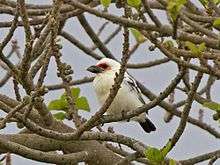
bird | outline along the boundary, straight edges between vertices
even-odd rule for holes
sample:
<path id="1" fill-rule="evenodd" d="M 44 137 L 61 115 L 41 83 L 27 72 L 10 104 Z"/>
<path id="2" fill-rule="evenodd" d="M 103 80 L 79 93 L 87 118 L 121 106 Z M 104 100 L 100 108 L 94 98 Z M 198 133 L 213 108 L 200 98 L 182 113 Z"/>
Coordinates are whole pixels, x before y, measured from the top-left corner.
<path id="1" fill-rule="evenodd" d="M 125 71 L 123 82 L 122 80 L 121 86 L 118 92 L 113 101 L 109 107 L 106 111 L 107 115 L 114 115 L 126 113 L 144 105 L 145 103 L 140 90 L 136 83 L 135 79 L 126 72 Z M 97 98 L 98 101 L 102 106 L 110 94 L 110 89 L 112 88 L 116 74 L 117 72 L 118 74 L 121 66 L 121 64 L 115 60 L 108 58 L 102 58 L 102 59 L 98 61 L 98 63 L 87 68 L 87 71 L 91 72 L 95 74 L 96 74 L 94 79 L 93 81 L 93 85 Z M 137 122 L 138 122 L 145 132 L 149 133 L 156 130 L 156 128 L 149 118 L 146 112 L 145 112 L 130 119 Z"/>

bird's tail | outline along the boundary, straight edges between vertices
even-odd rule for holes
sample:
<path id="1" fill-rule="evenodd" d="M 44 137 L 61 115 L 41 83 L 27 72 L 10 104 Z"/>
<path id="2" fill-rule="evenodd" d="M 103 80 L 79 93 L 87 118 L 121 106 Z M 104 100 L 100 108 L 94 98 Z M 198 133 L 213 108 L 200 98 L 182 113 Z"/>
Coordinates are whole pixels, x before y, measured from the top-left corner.
<path id="1" fill-rule="evenodd" d="M 144 122 L 139 122 L 139 123 L 144 130 L 145 132 L 150 133 L 151 131 L 155 131 L 156 129 L 155 125 L 150 121 L 151 120 L 147 118 L 146 117 Z"/>

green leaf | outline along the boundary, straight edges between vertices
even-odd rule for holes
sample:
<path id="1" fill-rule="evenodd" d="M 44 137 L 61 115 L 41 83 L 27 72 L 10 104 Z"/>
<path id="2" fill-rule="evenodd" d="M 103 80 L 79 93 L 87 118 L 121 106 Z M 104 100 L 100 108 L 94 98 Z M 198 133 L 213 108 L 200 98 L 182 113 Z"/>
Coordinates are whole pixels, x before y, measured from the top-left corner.
<path id="1" fill-rule="evenodd" d="M 197 47 L 194 43 L 187 41 L 186 40 L 185 44 L 191 52 L 193 54 L 197 56 L 197 55 L 199 52 Z"/>
<path id="2" fill-rule="evenodd" d="M 84 110 L 89 112 L 90 110 L 90 108 L 86 97 L 82 96 L 82 97 L 77 98 L 75 103 L 76 103 L 77 110 L 78 109 Z"/>
<path id="3" fill-rule="evenodd" d="M 58 99 L 60 100 L 53 100 L 49 103 L 48 108 L 50 110 L 64 110 L 64 112 L 67 108 L 67 102 L 64 100 Z"/>
<path id="4" fill-rule="evenodd" d="M 203 103 L 203 106 L 208 108 L 217 112 L 220 112 L 220 104 L 213 102 L 207 102 Z"/>
<path id="5" fill-rule="evenodd" d="M 210 7 L 208 6 L 209 0 L 199 0 L 202 5 L 206 8 Z M 213 0 L 213 1 L 217 6 L 220 2 L 220 0 Z"/>
<path id="6" fill-rule="evenodd" d="M 106 8 L 108 8 L 111 3 L 111 0 L 100 0 L 101 4 Z"/>
<path id="7" fill-rule="evenodd" d="M 71 95 L 73 96 L 76 106 L 77 110 L 78 109 L 84 110 L 89 112 L 90 110 L 90 108 L 87 100 L 86 97 L 83 96 L 79 97 L 80 93 L 80 88 L 74 87 L 72 88 L 71 89 Z M 68 107 L 68 103 L 66 98 L 67 96 L 66 97 L 66 92 L 64 92 L 60 97 L 60 98 L 56 100 L 52 100 L 48 105 L 48 109 L 51 110 L 60 110 L 67 111 Z"/>
<path id="8" fill-rule="evenodd" d="M 137 42 L 138 43 L 142 43 L 146 40 L 144 36 L 140 33 L 141 32 L 134 28 L 129 28 L 129 29 L 133 35 Z"/>
<path id="9" fill-rule="evenodd" d="M 174 46 L 174 44 L 172 40 L 168 40 L 163 43 L 166 48 L 167 46 L 168 50 L 169 48 L 173 48 Z"/>
<path id="10" fill-rule="evenodd" d="M 174 21 L 176 20 L 179 13 L 179 12 L 183 6 L 187 1 L 188 0 L 168 0 L 168 2 L 167 9 L 173 21 Z"/>
<path id="11" fill-rule="evenodd" d="M 137 9 L 139 9 L 141 4 L 141 0 L 127 0 L 127 3 L 128 5 Z"/>
<path id="12" fill-rule="evenodd" d="M 215 19 L 215 21 L 213 23 L 214 28 L 215 27 L 219 27 L 220 29 L 220 18 L 219 18 Z"/>
<path id="13" fill-rule="evenodd" d="M 169 165 L 176 165 L 176 161 L 172 159 L 169 160 Z"/>
<path id="14" fill-rule="evenodd" d="M 165 159 L 166 156 L 170 150 L 172 146 L 172 144 L 170 140 L 166 145 L 167 146 L 165 146 L 161 149 L 161 153 Z"/>
<path id="15" fill-rule="evenodd" d="M 220 2 L 220 0 L 213 0 L 213 1 L 217 6 Z"/>
<path id="16" fill-rule="evenodd" d="M 58 120 L 64 120 L 66 116 L 66 113 L 62 112 L 58 112 L 58 113 L 53 114 L 54 118 Z"/>
<path id="17" fill-rule="evenodd" d="M 80 92 L 80 88 L 76 87 L 72 87 L 74 88 L 71 88 L 71 93 L 74 99 L 77 99 L 79 96 Z M 65 92 L 61 95 L 60 99 L 63 100 L 65 99 L 66 101 L 66 92 Z"/>
<path id="18" fill-rule="evenodd" d="M 195 54 L 195 57 L 200 57 L 202 53 L 206 48 L 205 43 L 201 43 L 198 47 L 193 43 L 189 41 L 186 41 L 185 44 L 191 52 L 194 56 Z"/>
<path id="19" fill-rule="evenodd" d="M 202 5 L 206 8 L 208 7 L 208 2 L 209 4 L 208 0 L 199 0 Z"/>
<path id="20" fill-rule="evenodd" d="M 198 49 L 200 54 L 205 51 L 206 47 L 204 42 L 200 44 L 199 43 Z"/>
<path id="21" fill-rule="evenodd" d="M 164 157 L 162 153 L 159 149 L 151 147 L 148 147 L 146 151 L 145 149 L 145 154 L 146 158 L 151 162 L 149 163 L 156 164 L 160 164 L 162 161 L 163 163 Z"/>

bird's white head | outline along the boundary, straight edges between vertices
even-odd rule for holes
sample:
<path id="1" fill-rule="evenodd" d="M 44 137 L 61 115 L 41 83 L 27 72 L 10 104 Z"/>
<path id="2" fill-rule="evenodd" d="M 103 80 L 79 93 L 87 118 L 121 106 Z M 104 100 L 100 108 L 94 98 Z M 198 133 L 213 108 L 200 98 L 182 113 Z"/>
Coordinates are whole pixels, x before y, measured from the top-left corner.
<path id="1" fill-rule="evenodd" d="M 117 72 L 120 68 L 120 63 L 112 59 L 108 58 L 103 58 L 95 65 L 93 65 L 86 69 L 89 71 L 93 73 L 99 74 L 101 73 L 105 73 L 109 71 Z"/>

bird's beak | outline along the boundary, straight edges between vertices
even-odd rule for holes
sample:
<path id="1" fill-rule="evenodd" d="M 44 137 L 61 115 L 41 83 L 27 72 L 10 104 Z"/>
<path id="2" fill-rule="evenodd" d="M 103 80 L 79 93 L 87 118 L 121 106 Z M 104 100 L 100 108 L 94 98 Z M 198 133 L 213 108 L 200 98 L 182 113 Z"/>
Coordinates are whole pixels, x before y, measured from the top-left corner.
<path id="1" fill-rule="evenodd" d="M 93 65 L 91 66 L 88 68 L 87 67 L 87 71 L 94 73 L 100 73 L 104 71 L 103 69 L 97 66 Z"/>

